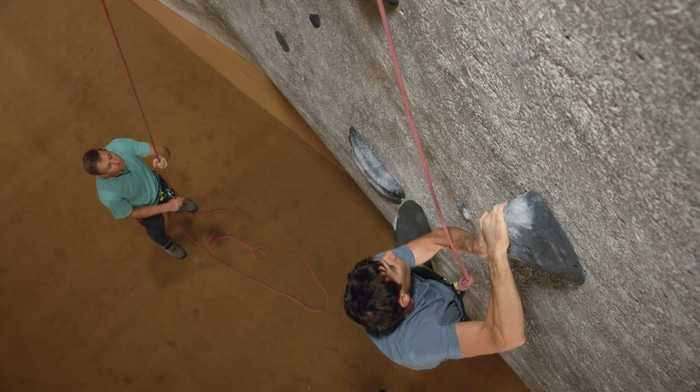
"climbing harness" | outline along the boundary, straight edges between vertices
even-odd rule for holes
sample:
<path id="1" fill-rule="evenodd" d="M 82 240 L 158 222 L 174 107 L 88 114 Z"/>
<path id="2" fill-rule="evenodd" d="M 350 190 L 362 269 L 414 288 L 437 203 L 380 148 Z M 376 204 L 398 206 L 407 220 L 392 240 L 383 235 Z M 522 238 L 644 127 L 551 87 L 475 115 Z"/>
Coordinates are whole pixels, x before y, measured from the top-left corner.
<path id="1" fill-rule="evenodd" d="M 212 258 L 220 262 L 232 270 L 256 284 L 277 294 L 284 297 L 307 310 L 313 312 L 322 312 L 327 308 L 329 299 L 328 293 L 316 275 L 309 262 L 305 260 L 305 264 L 311 275 L 315 283 L 323 293 L 324 297 L 324 306 L 313 306 L 292 295 L 277 289 L 259 279 L 247 274 L 214 253 L 212 247 L 216 243 L 228 239 L 232 239 L 236 241 L 241 245 L 254 257 L 258 260 L 265 259 L 268 252 L 260 248 L 256 248 L 249 243 L 234 236 L 229 234 L 216 235 L 210 234 L 205 242 L 201 242 L 189 233 L 184 234 L 198 247 L 203 247 Z M 114 26 L 105 0 L 101 0 L 102 5 L 116 45 L 138 106 L 155 155 L 159 161 L 162 157 L 157 149 L 148 121 L 125 56 L 119 40 Z M 198 212 L 196 216 L 204 216 L 232 212 L 226 209 L 217 209 L 215 210 Z M 286 257 L 285 252 L 275 252 L 281 257 Z M 169 196 L 174 196 L 174 192 Z"/>

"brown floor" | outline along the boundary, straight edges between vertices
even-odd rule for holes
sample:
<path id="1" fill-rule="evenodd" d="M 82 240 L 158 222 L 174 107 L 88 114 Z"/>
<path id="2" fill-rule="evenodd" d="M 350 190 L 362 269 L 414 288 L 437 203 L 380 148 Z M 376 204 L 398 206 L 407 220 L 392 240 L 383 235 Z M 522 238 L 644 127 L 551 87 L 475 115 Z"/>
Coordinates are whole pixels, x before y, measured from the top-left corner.
<path id="1" fill-rule="evenodd" d="M 0 146 L 1 204 L 6 212 L 0 214 L 0 391 L 139 391 L 300 390 L 417 391 L 422 390 L 521 391 L 526 389 L 498 356 L 447 363 L 434 371 L 414 372 L 394 366 L 379 353 L 356 325 L 346 319 L 340 305 L 344 275 L 357 258 L 391 245 L 390 227 L 348 177 L 247 98 L 129 1 L 108 1 L 158 142 L 170 146 L 174 154 L 167 176 L 180 192 L 193 196 L 205 208 L 238 207 L 243 213 L 194 221 L 179 216 L 173 221 L 176 232 L 190 231 L 201 237 L 213 231 L 234 233 L 262 247 L 285 251 L 289 256 L 257 262 L 232 244 L 223 244 L 216 251 L 244 270 L 310 302 L 320 303 L 322 297 L 302 264 L 309 259 L 330 293 L 330 307 L 323 314 L 312 314 L 259 287 L 218 263 L 178 234 L 191 253 L 188 261 L 178 264 L 149 242 L 137 223 L 113 221 L 96 200 L 93 179 L 81 172 L 80 157 L 86 148 L 100 145 L 117 136 L 146 138 L 98 0 L 49 2 L 7 0 L 0 2 Z"/>

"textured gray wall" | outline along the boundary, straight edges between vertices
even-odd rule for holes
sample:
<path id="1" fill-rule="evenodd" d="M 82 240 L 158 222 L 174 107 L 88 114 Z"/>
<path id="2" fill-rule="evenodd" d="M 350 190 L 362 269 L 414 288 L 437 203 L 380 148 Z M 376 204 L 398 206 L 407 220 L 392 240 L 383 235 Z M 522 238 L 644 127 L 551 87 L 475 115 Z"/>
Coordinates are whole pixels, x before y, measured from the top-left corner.
<path id="1" fill-rule="evenodd" d="M 192 0 L 161 0 L 161 2 L 168 6 L 189 22 L 201 28 L 220 42 L 224 44 L 249 61 L 254 62 L 254 60 L 246 47 L 241 42 L 226 16 L 226 13 L 221 11 L 226 9 L 217 4 L 221 2 L 215 2 Z"/>
<path id="2" fill-rule="evenodd" d="M 700 346 L 698 264 L 700 229 L 700 82 L 700 2 L 679 0 L 581 1 L 549 0 L 403 0 L 390 17 L 419 128 L 423 135 L 439 194 L 452 224 L 462 224 L 456 205 L 462 201 L 476 214 L 496 203 L 530 189 L 542 192 L 569 234 L 588 276 L 581 287 L 557 287 L 525 274 L 517 275 L 526 311 L 528 344 L 504 358 L 534 391 L 696 391 L 700 373 L 697 351 Z M 183 15 L 199 10 L 197 21 L 205 31 L 229 33 L 232 41 L 240 40 L 389 220 L 397 208 L 377 196 L 353 164 L 347 137 L 350 125 L 360 130 L 404 186 L 408 196 L 424 205 L 434 223 L 435 217 L 402 112 L 374 0 L 160 0 Z M 488 287 L 484 264 L 469 262 L 477 281 L 473 291 L 482 304 L 487 301 Z M 283 52 L 275 37 L 275 30 L 285 35 L 291 50 Z M 309 21 L 309 13 L 321 14 L 321 28 L 315 29 Z M 471 314 L 483 314 L 484 309 L 472 304 Z"/>

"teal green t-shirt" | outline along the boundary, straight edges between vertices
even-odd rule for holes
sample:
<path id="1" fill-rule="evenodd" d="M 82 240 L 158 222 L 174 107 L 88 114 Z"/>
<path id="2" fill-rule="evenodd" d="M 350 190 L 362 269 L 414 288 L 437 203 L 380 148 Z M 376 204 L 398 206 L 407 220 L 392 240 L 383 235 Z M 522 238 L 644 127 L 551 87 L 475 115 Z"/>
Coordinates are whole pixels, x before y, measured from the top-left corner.
<path id="1" fill-rule="evenodd" d="M 156 204 L 159 189 L 158 180 L 154 172 L 140 159 L 151 154 L 151 146 L 146 143 L 124 138 L 119 138 L 111 141 L 105 148 L 107 150 L 118 155 L 124 160 L 125 168 L 121 175 L 107 179 L 97 178 L 96 183 L 98 197 L 101 203 L 110 210 L 115 219 L 122 219 L 128 217 L 134 208 Z"/>

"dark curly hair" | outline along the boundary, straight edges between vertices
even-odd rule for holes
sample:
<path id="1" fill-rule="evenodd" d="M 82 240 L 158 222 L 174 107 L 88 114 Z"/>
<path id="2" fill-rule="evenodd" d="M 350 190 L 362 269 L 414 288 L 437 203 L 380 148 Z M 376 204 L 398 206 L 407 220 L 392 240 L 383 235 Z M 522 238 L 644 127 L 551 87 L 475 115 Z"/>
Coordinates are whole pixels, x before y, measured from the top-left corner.
<path id="1" fill-rule="evenodd" d="M 380 263 L 370 258 L 358 262 L 352 271 L 348 274 L 344 297 L 344 307 L 347 315 L 365 328 L 368 334 L 377 337 L 388 335 L 396 329 L 405 318 L 405 311 L 399 303 L 400 285 L 392 281 L 387 281 L 379 269 Z"/>
<path id="2" fill-rule="evenodd" d="M 91 149 L 84 153 L 82 161 L 83 165 L 83 169 L 90 175 L 97 175 L 102 174 L 97 170 L 97 165 L 100 159 L 100 154 L 99 156 L 100 151 L 107 151 L 102 148 L 94 148 L 96 149 Z"/>

